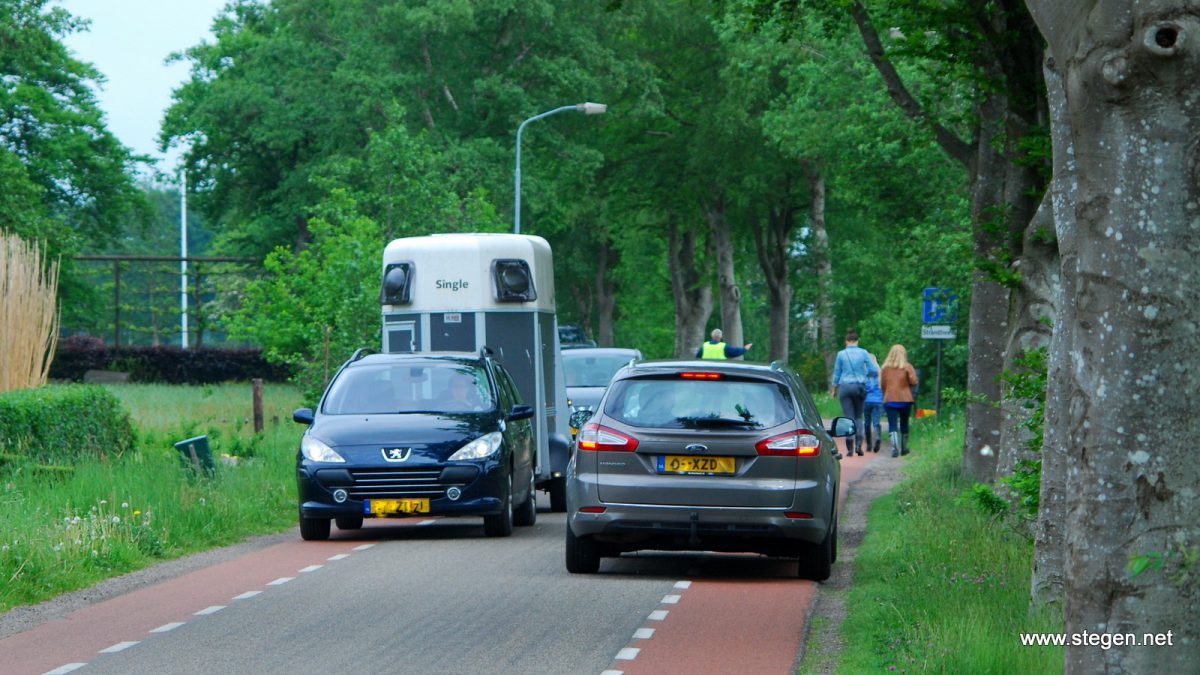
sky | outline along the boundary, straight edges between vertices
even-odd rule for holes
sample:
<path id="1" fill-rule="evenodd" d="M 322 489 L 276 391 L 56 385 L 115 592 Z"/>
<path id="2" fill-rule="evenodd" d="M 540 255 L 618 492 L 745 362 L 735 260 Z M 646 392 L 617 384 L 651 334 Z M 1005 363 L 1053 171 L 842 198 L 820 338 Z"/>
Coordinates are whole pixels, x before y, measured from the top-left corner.
<path id="1" fill-rule="evenodd" d="M 125 145 L 137 153 L 159 158 L 159 169 L 171 173 L 180 163 L 178 148 L 161 154 L 157 149 L 157 139 L 164 113 L 171 101 L 171 92 L 188 79 L 187 63 L 164 64 L 168 55 L 211 39 L 210 27 L 227 0 L 59 0 L 59 4 L 76 17 L 91 19 L 90 30 L 65 37 L 64 43 L 77 59 L 93 64 L 107 79 L 96 93 L 100 106 L 105 113 L 109 130 Z"/>

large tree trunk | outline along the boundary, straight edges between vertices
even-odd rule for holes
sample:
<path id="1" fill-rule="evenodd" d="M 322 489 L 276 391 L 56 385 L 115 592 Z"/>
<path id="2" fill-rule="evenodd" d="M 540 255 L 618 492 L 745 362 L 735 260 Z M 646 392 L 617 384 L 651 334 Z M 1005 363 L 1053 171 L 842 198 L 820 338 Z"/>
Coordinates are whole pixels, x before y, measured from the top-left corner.
<path id="1" fill-rule="evenodd" d="M 1069 398 L 1069 374 L 1065 372 L 1073 346 L 1069 328 L 1074 322 L 1074 304 L 1064 301 L 1076 284 L 1076 238 L 1074 206 L 1077 196 L 1076 170 L 1062 79 L 1050 58 L 1044 69 L 1048 95 L 1052 143 L 1053 173 L 1049 194 L 1053 208 L 1060 277 L 1054 295 L 1055 319 L 1049 348 L 1038 522 L 1035 529 L 1034 559 L 1031 580 L 1031 598 L 1035 606 L 1061 603 L 1063 594 L 1064 562 L 1065 485 L 1071 432 L 1066 411 Z"/>
<path id="2" fill-rule="evenodd" d="M 776 204 L 768 210 L 765 228 L 755 224 L 753 230 L 755 249 L 767 287 L 769 302 L 770 348 L 768 361 L 787 360 L 789 349 L 789 333 L 791 305 L 793 290 L 790 283 L 792 239 L 795 223 L 790 180 L 776 196 Z"/>
<path id="3" fill-rule="evenodd" d="M 723 194 L 706 206 L 706 214 L 712 241 L 715 246 L 717 266 L 717 273 L 722 329 L 725 341 L 731 345 L 740 346 L 744 344 L 744 336 L 740 312 L 741 293 L 736 281 L 733 246 L 726 216 L 725 198 Z"/>
<path id="4" fill-rule="evenodd" d="M 823 174 L 817 170 L 810 174 L 810 186 L 811 200 L 809 224 L 812 233 L 813 247 L 812 253 L 817 280 L 818 297 L 816 302 L 817 324 L 817 345 L 824 358 L 826 369 L 826 377 L 831 379 L 838 346 L 830 289 L 833 283 L 830 247 L 826 228 L 825 213 L 826 188 Z"/>
<path id="5" fill-rule="evenodd" d="M 1171 633 L 1172 647 L 1067 646 L 1066 672 L 1191 672 L 1200 661 L 1200 592 L 1195 561 L 1200 545 L 1200 464 L 1195 458 L 1195 403 L 1200 391 L 1200 291 L 1195 260 L 1200 250 L 1200 88 L 1200 4 L 1193 0 L 1148 2 L 1028 0 L 1063 76 L 1077 168 L 1077 277 L 1065 300 L 1073 305 L 1071 354 L 1060 376 L 1068 380 L 1067 425 L 1072 429 L 1066 490 L 1065 628 L 1068 633 Z M 1162 562 L 1134 575 L 1129 564 L 1137 560 Z"/>
<path id="6" fill-rule="evenodd" d="M 690 230 L 680 233 L 678 224 L 673 218 L 669 225 L 669 265 L 675 308 L 675 335 L 674 352 L 676 357 L 691 358 L 699 346 L 706 338 L 704 331 L 713 308 L 713 297 L 706 270 L 701 269 L 697 254 L 697 232 Z"/>

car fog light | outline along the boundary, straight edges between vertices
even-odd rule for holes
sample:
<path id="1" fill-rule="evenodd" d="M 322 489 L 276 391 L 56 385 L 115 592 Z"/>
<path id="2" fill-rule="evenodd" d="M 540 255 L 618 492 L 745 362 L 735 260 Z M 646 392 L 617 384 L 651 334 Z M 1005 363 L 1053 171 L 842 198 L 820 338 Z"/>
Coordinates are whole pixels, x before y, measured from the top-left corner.
<path id="1" fill-rule="evenodd" d="M 456 487 L 452 487 L 447 490 L 446 494 L 449 499 L 453 501 L 458 500 L 461 496 L 461 490 Z"/>
<path id="2" fill-rule="evenodd" d="M 333 497 L 336 503 L 341 503 L 345 502 L 348 496 L 346 490 L 342 489 L 338 489 L 333 492 Z"/>

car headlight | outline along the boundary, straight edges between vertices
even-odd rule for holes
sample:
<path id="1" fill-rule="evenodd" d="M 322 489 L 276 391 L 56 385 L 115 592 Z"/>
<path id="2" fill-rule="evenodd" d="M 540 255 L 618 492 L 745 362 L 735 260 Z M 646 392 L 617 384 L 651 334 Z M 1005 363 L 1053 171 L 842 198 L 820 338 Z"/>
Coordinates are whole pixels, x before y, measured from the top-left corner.
<path id="1" fill-rule="evenodd" d="M 495 453 L 501 447 L 502 437 L 501 432 L 492 432 L 476 439 L 467 444 L 450 456 L 450 461 L 483 459 Z"/>
<path id="2" fill-rule="evenodd" d="M 345 459 L 323 442 L 308 435 L 302 437 L 300 449 L 303 456 L 311 461 L 324 462 L 344 463 Z"/>

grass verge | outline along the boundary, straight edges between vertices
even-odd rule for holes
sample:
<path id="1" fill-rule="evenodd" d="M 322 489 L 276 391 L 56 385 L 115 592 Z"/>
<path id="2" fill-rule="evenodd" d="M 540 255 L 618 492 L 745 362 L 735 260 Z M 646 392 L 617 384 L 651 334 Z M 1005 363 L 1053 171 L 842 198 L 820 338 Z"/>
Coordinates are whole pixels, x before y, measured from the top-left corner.
<path id="1" fill-rule="evenodd" d="M 912 440 L 917 449 L 905 461 L 908 478 L 889 494 L 877 499 L 870 510 L 867 534 L 858 551 L 847 616 L 842 629 L 844 648 L 839 659 L 838 672 L 1059 673 L 1063 663 L 1062 647 L 1022 647 L 1019 633 L 1062 632 L 1061 618 L 1054 611 L 1030 611 L 1029 592 L 1033 544 L 959 496 L 971 486 L 960 477 L 964 431 L 962 416 L 951 416 L 944 421 L 915 423 Z"/>
<path id="2" fill-rule="evenodd" d="M 255 434 L 252 427 L 252 389 L 248 383 L 204 386 L 116 385 L 109 387 L 128 408 L 139 436 L 136 449 L 117 460 L 81 462 L 62 471 L 49 471 L 35 465 L 9 462 L 0 469 L 0 588 L 0 613 L 19 605 L 34 604 L 161 561 L 243 540 L 249 536 L 281 531 L 296 525 L 294 459 L 300 428 L 291 422 L 291 411 L 300 404 L 298 392 L 290 386 L 268 384 L 264 390 L 264 432 Z M 208 435 L 218 469 L 212 477 L 197 476 L 181 462 L 173 443 L 196 435 Z"/>

